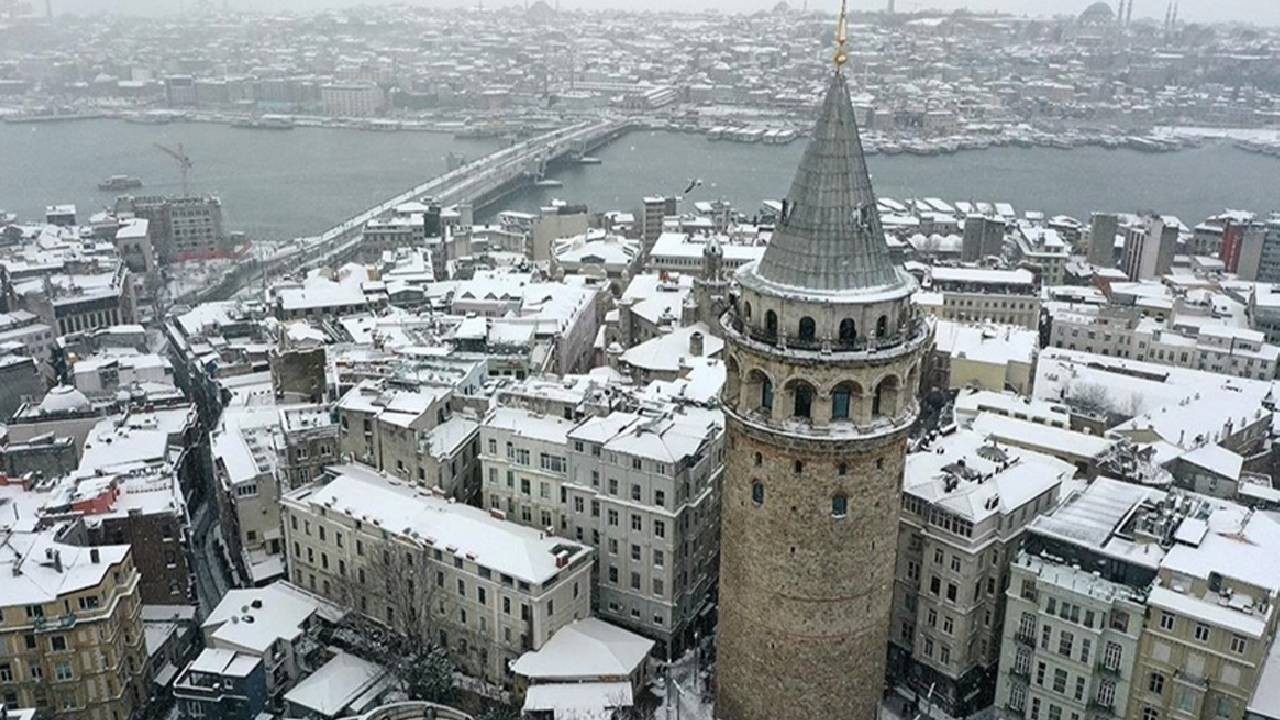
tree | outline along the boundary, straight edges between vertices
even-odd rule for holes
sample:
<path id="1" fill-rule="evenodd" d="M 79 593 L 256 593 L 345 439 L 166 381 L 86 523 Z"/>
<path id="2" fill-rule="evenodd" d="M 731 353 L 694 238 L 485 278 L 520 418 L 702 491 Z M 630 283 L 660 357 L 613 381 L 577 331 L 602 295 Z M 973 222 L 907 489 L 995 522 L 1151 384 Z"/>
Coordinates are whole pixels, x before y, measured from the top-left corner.
<path id="1" fill-rule="evenodd" d="M 1085 414 L 1104 417 L 1116 412 L 1115 403 L 1104 386 L 1091 383 L 1073 383 L 1064 390 L 1064 401 L 1073 408 Z"/>
<path id="2" fill-rule="evenodd" d="M 432 549 L 404 539 L 388 536 L 380 543 L 357 539 L 357 560 L 347 577 L 348 581 L 339 588 L 340 600 L 360 613 L 362 617 L 353 622 L 358 652 L 383 665 L 393 674 L 401 690 L 415 701 L 443 702 L 451 696 L 454 667 L 438 631 L 438 619 L 444 615 L 449 594 L 440 590 L 443 576 L 432 570 L 430 560 Z"/>
<path id="3" fill-rule="evenodd" d="M 399 682 L 401 688 L 410 700 L 443 703 L 449 702 L 454 697 L 453 676 L 455 667 L 446 650 L 438 646 L 423 646 L 404 653 L 400 658 L 393 671 Z"/>

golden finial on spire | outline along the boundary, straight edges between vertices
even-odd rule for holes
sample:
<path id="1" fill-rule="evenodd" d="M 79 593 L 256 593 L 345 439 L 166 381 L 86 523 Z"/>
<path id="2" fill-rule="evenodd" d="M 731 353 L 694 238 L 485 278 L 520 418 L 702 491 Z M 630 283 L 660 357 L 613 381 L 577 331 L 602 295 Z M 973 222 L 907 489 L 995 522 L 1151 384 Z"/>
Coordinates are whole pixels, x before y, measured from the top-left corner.
<path id="1" fill-rule="evenodd" d="M 841 0 L 841 4 L 836 35 L 836 49 L 833 59 L 836 68 L 839 69 L 844 65 L 847 60 L 846 48 L 847 40 L 847 0 Z"/>

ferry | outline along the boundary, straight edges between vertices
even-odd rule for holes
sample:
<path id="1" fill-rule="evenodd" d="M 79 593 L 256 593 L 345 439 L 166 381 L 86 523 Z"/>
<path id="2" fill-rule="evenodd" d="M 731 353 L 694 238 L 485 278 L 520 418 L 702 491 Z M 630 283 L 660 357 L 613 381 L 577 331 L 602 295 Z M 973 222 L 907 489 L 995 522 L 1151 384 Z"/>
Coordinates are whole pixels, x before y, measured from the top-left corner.
<path id="1" fill-rule="evenodd" d="M 798 133 L 793 129 L 788 128 L 779 130 L 775 138 L 775 142 L 778 144 L 788 144 L 798 138 Z"/>
<path id="2" fill-rule="evenodd" d="M 260 129 L 274 129 L 283 130 L 292 129 L 296 126 L 292 117 L 283 115 L 264 115 L 256 118 L 238 118 L 231 123 L 233 127 Z"/>
<path id="3" fill-rule="evenodd" d="M 142 187 L 143 183 L 141 179 L 135 176 L 123 175 L 113 175 L 98 184 L 99 191 L 120 191 L 134 189 Z"/>

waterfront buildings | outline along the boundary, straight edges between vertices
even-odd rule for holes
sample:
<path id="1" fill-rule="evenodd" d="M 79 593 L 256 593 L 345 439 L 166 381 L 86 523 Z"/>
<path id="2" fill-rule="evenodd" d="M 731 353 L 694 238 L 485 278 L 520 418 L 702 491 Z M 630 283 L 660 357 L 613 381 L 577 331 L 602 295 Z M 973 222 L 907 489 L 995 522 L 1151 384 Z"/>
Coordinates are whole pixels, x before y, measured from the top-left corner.
<path id="1" fill-rule="evenodd" d="M 723 392 L 728 448 L 721 494 L 721 545 L 717 713 L 730 720 L 874 717 L 881 698 L 895 565 L 896 517 L 907 430 L 916 417 L 921 356 L 933 330 L 909 302 L 916 283 L 890 259 L 859 139 L 845 74 L 842 26 L 837 56 L 810 145 L 804 154 L 773 237 L 760 261 L 738 272 L 741 294 L 723 320 L 727 377 Z"/>
<path id="2" fill-rule="evenodd" d="M 156 259 L 163 264 L 187 259 L 212 257 L 224 249 L 227 236 L 223 224 L 221 200 L 215 196 L 122 196 L 116 199 L 115 210 L 116 214 L 126 214 L 147 221 L 149 241 Z M 147 251 L 143 249 L 125 256 L 136 257 L 145 264 Z"/>

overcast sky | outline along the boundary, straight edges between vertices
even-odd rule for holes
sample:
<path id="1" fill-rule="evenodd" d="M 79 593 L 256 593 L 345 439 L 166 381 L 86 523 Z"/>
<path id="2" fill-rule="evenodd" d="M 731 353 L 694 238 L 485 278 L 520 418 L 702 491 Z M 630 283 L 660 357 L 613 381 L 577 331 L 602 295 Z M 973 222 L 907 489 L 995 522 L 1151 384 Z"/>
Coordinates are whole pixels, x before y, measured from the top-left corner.
<path id="1" fill-rule="evenodd" d="M 1180 0 L 1180 17 L 1186 21 L 1236 21 L 1280 26 L 1280 0 Z M 935 8 L 950 10 L 965 6 L 976 11 L 998 10 L 1033 15 L 1047 15 L 1081 11 L 1093 0 L 897 0 L 898 11 L 908 11 Z M 772 7 L 778 0 L 560 0 L 562 7 L 683 9 L 716 8 L 725 11 L 748 12 Z M 183 5 L 192 6 L 197 0 L 53 0 L 55 12 L 87 13 L 108 10 L 150 14 L 175 11 Z M 300 10 L 367 4 L 384 4 L 392 0 L 229 0 L 232 7 L 239 9 L 282 8 Z M 1163 17 L 1168 0 L 1135 0 L 1135 16 Z M 458 6 L 475 2 L 468 0 L 406 0 L 411 4 L 435 6 Z M 887 0 L 852 0 L 851 4 L 857 8 L 882 8 Z M 838 6 L 838 0 L 808 0 L 810 8 L 829 7 L 833 12 Z M 524 0 L 485 0 L 487 6 L 522 5 Z M 789 0 L 793 6 L 801 6 L 806 0 Z M 224 0 L 208 0 L 217 6 Z M 32 2 L 34 6 L 43 7 L 43 2 Z M 1113 8 L 1118 0 L 1111 0 Z"/>

